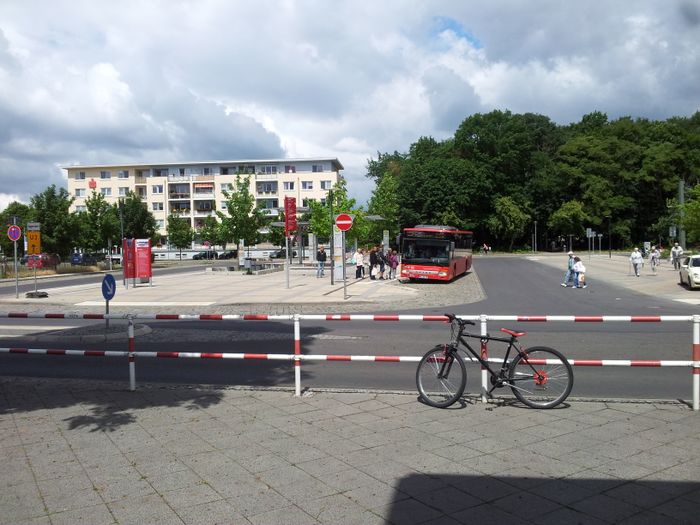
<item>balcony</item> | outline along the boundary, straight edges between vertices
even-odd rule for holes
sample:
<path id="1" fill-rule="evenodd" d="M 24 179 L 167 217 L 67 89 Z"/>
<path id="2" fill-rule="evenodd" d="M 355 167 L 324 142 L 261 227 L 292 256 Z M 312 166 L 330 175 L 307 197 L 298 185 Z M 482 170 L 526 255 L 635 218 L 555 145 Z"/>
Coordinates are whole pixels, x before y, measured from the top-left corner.
<path id="1" fill-rule="evenodd" d="M 200 182 L 212 182 L 215 180 L 213 174 L 196 174 L 198 175 L 193 175 L 191 176 L 193 181 Z"/>
<path id="2" fill-rule="evenodd" d="M 197 217 L 203 217 L 214 216 L 214 211 L 210 209 L 209 210 L 205 210 L 195 209 L 194 212 L 194 216 Z"/>
<path id="3" fill-rule="evenodd" d="M 189 192 L 183 193 L 174 192 L 170 192 L 168 195 L 168 199 L 171 200 L 186 199 L 190 199 L 191 195 Z"/>
<path id="4" fill-rule="evenodd" d="M 265 173 L 259 173 L 255 175 L 255 180 L 257 181 L 270 180 L 277 180 L 280 174 L 276 173 L 269 174 Z"/>
<path id="5" fill-rule="evenodd" d="M 141 176 L 136 176 L 135 179 L 135 184 L 147 184 L 147 177 Z"/>

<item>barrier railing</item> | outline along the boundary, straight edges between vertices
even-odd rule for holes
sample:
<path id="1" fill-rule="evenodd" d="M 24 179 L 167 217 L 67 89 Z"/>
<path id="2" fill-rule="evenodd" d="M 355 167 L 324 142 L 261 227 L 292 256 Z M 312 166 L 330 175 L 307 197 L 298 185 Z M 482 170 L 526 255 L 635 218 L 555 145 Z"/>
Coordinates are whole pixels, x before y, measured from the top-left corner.
<path id="1" fill-rule="evenodd" d="M 305 355 L 301 353 L 300 321 L 312 321 L 447 322 L 447 317 L 440 315 L 315 314 L 270 315 L 266 314 L 96 314 L 25 312 L 0 313 L 0 318 L 25 318 L 107 320 L 127 320 L 128 351 L 76 350 L 17 348 L 0 348 L 0 353 L 79 356 L 92 357 L 127 357 L 129 364 L 130 390 L 136 389 L 135 357 L 166 358 L 280 360 L 293 362 L 295 381 L 295 395 L 301 396 L 301 361 L 318 361 L 416 363 L 423 356 L 329 355 Z M 293 354 L 185 352 L 138 352 L 135 347 L 134 320 L 203 321 L 293 321 L 294 345 Z M 571 366 L 687 367 L 692 369 L 692 407 L 694 411 L 700 410 L 700 315 L 680 316 L 522 316 L 481 314 L 477 315 L 459 315 L 463 318 L 479 322 L 481 335 L 488 334 L 488 321 L 511 322 L 571 322 L 594 323 L 621 322 L 644 323 L 671 322 L 692 322 L 692 343 L 691 360 L 639 360 L 617 359 L 569 359 Z M 486 393 L 489 387 L 487 371 L 482 368 L 481 379 L 481 397 L 483 402 L 487 402 Z M 481 357 L 490 361 L 501 361 L 488 358 L 488 347 L 486 341 L 481 341 Z"/>

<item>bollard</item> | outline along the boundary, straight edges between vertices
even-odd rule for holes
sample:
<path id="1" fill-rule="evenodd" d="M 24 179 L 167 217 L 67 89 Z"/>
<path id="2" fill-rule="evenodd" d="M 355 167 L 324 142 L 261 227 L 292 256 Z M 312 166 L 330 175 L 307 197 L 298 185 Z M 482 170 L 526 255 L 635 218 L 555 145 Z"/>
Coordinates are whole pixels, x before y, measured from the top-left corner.
<path id="1" fill-rule="evenodd" d="M 488 402 L 489 376 L 486 368 L 481 364 L 481 383 L 482 385 L 481 400 L 484 404 Z M 480 335 L 484 337 L 488 335 L 487 322 L 487 315 L 480 315 L 480 326 L 481 328 Z M 485 360 L 488 359 L 488 349 L 486 340 L 481 339 L 481 358 Z"/>
<path id="2" fill-rule="evenodd" d="M 693 390 L 692 394 L 693 400 L 693 411 L 700 411 L 700 315 L 693 315 L 693 339 L 692 356 L 693 366 L 692 370 L 693 378 Z"/>
<path id="3" fill-rule="evenodd" d="M 297 397 L 301 396 L 301 359 L 297 356 L 301 356 L 300 341 L 300 324 L 299 315 L 295 313 L 294 318 L 294 355 L 295 357 L 294 362 L 295 384 L 295 396 Z"/>
<path id="4" fill-rule="evenodd" d="M 135 356 L 134 349 L 135 345 L 134 338 L 134 326 L 133 317 L 129 314 L 128 321 L 128 354 L 129 366 L 130 388 L 131 391 L 135 391 L 136 387 L 135 378 Z"/>

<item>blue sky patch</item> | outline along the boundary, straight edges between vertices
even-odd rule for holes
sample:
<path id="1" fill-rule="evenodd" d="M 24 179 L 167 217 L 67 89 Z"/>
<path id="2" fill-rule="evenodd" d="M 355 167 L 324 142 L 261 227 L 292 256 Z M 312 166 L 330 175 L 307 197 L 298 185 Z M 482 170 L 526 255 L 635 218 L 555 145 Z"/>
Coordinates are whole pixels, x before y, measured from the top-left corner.
<path id="1" fill-rule="evenodd" d="M 468 41 L 473 48 L 478 49 L 483 48 L 483 45 L 479 39 L 466 29 L 455 19 L 447 17 L 434 17 L 433 20 L 434 23 L 433 36 L 437 36 L 447 30 L 451 30 L 453 32 L 459 37 Z"/>

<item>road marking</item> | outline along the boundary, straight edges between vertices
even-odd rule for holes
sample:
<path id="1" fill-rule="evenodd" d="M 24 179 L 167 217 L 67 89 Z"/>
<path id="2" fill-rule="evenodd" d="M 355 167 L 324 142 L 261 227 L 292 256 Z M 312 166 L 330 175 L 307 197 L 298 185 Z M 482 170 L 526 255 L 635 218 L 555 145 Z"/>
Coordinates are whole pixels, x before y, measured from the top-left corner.
<path id="1" fill-rule="evenodd" d="M 309 335 L 309 338 L 315 339 L 328 340 L 357 340 L 364 338 L 361 336 L 345 336 L 341 335 L 321 334 Z"/>
<path id="2" fill-rule="evenodd" d="M 38 331 L 36 330 L 42 331 L 53 330 L 68 329 L 77 328 L 84 325 L 56 325 L 48 323 L 44 325 L 8 325 L 4 324 L 0 325 L 0 331 Z"/>
<path id="3" fill-rule="evenodd" d="M 688 299 L 674 299 L 674 301 L 694 305 L 700 305 L 700 298 L 696 299 L 695 298 L 692 298 Z"/>

